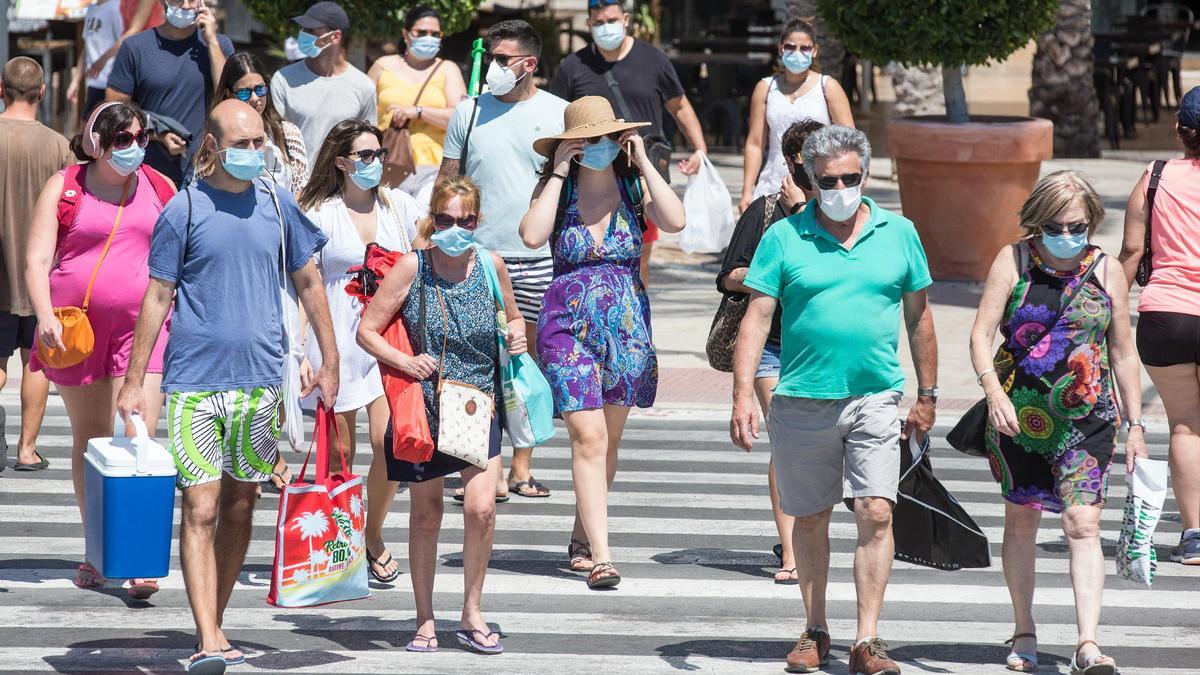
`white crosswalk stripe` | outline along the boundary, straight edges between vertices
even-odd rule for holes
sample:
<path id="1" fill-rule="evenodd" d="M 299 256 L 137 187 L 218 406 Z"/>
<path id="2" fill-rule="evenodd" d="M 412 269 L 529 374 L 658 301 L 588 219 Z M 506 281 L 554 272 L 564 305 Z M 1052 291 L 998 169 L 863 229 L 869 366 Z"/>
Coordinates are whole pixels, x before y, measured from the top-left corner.
<path id="1" fill-rule="evenodd" d="M 801 597 L 796 587 L 773 585 L 775 535 L 766 488 L 767 446 L 749 455 L 730 448 L 724 423 L 663 415 L 632 418 L 609 506 L 613 551 L 624 580 L 616 592 L 590 593 L 580 575 L 567 571 L 565 550 L 573 514 L 569 450 L 562 436 L 535 454 L 535 475 L 555 492 L 550 499 L 513 499 L 498 506 L 496 545 L 484 593 L 484 615 L 504 635 L 505 655 L 480 657 L 452 646 L 462 595 L 462 519 L 448 498 L 440 545 L 435 600 L 443 649 L 435 655 L 403 652 L 414 628 L 413 598 L 407 574 L 391 585 L 373 584 L 371 599 L 333 606 L 286 610 L 264 604 L 274 546 L 272 527 L 279 498 L 269 492 L 260 500 L 246 565 L 225 616 L 225 629 L 249 655 L 249 663 L 230 672 L 345 673 L 411 673 L 780 672 L 784 657 L 803 626 Z M 32 474 L 0 474 L 0 672 L 177 672 L 192 651 L 194 631 L 176 555 L 159 594 L 149 604 L 128 602 L 121 590 L 81 591 L 70 583 L 82 556 L 83 540 L 69 472 L 69 425 L 58 397 L 52 397 L 39 447 L 52 467 Z M 943 572 L 897 562 L 894 568 L 879 632 L 907 673 L 1004 673 L 1002 641 L 1012 633 L 1011 610 L 999 557 L 1004 508 L 984 462 L 961 456 L 935 441 L 934 468 L 991 538 L 994 563 L 991 569 Z M 1128 675 L 1200 672 L 1194 641 L 1200 633 L 1200 570 L 1162 562 L 1153 592 L 1115 578 L 1112 559 L 1124 493 L 1123 468 L 1117 467 L 1102 522 L 1108 577 L 1100 641 Z M 1065 672 L 1076 637 L 1067 553 L 1058 518 L 1047 516 L 1039 532 L 1037 607 L 1043 667 Z M 828 673 L 847 673 L 847 651 L 855 630 L 855 598 L 852 569 L 856 535 L 851 513 L 838 508 L 833 521 L 829 604 L 834 650 Z M 407 573 L 408 497 L 401 491 L 385 524 L 385 539 Z M 1169 498 L 1156 542 L 1162 559 L 1178 537 L 1176 506 Z M 15 439 L 17 396 L 5 391 L 0 399 L 9 412 L 8 438 Z M 1154 445 L 1152 455 L 1162 457 L 1166 447 Z M 365 453 L 355 467 L 366 472 Z"/>

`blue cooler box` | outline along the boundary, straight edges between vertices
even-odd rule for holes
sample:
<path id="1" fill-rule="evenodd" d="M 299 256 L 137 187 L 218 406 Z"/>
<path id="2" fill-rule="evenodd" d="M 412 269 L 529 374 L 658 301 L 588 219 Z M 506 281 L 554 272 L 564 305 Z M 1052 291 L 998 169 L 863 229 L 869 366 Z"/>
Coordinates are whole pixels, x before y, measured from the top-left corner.
<path id="1" fill-rule="evenodd" d="M 176 473 L 174 459 L 164 447 L 148 437 L 144 423 L 135 416 L 133 423 L 138 430 L 138 438 L 115 437 L 91 439 L 85 455 L 85 524 L 86 560 L 105 577 L 111 579 L 160 578 L 168 575 L 171 545 Z M 118 418 L 116 426 L 118 432 L 124 429 L 124 423 Z"/>

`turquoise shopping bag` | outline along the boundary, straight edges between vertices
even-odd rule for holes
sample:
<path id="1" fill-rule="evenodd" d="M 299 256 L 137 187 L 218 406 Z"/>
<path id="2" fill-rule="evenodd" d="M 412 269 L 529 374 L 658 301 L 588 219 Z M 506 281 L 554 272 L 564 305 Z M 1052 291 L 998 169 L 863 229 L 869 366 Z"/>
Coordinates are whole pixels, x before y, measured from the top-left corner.
<path id="1" fill-rule="evenodd" d="M 497 336 L 501 375 L 503 403 L 505 410 L 505 425 L 513 447 L 528 448 L 540 445 L 552 438 L 555 432 L 553 421 L 554 407 L 550 386 L 533 359 L 526 353 L 513 357 L 509 356 L 507 345 L 507 323 L 504 308 L 504 300 L 494 262 L 489 252 L 481 247 L 476 246 L 477 259 L 482 265 L 488 284 L 497 305 Z"/>

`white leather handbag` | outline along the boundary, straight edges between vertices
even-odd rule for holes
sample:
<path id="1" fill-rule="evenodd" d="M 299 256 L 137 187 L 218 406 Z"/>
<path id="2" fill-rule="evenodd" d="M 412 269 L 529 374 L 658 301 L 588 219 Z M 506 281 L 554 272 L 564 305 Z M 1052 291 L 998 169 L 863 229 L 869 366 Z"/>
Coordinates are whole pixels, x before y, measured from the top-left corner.
<path id="1" fill-rule="evenodd" d="M 443 320 L 443 344 L 439 366 L 437 390 L 438 394 L 439 415 L 437 451 L 462 460 L 482 469 L 486 469 L 489 459 L 490 435 L 494 410 L 493 398 L 482 390 L 470 384 L 442 377 L 446 348 L 446 340 L 449 332 L 447 315 L 441 291 L 435 285 Z"/>

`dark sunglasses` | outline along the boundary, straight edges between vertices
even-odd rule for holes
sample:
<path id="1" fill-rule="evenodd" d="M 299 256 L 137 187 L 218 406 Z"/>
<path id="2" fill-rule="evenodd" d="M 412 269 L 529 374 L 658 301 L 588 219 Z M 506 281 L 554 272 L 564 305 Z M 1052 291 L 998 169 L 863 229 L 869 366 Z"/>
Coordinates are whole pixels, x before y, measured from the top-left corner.
<path id="1" fill-rule="evenodd" d="M 521 60 L 529 57 L 532 55 L 513 55 L 495 54 L 487 51 L 484 56 L 485 60 L 489 63 L 493 61 L 497 62 L 502 68 L 507 68 L 513 60 Z"/>
<path id="2" fill-rule="evenodd" d="M 265 98 L 269 91 L 269 86 L 265 83 L 251 87 L 247 87 L 236 89 L 232 92 L 239 101 L 248 102 L 252 94 L 260 98 Z"/>
<path id="3" fill-rule="evenodd" d="M 444 35 L 441 30 L 420 29 L 415 29 L 410 33 L 415 37 L 431 37 L 440 38 Z"/>
<path id="4" fill-rule="evenodd" d="M 444 213 L 430 214 L 436 228 L 447 229 L 456 225 L 465 230 L 472 230 L 476 229 L 478 222 L 478 218 L 476 214 L 472 214 L 456 219 L 449 215 Z"/>
<path id="5" fill-rule="evenodd" d="M 851 188 L 861 184 L 863 177 L 863 173 L 853 173 L 837 176 L 824 176 L 817 178 L 817 184 L 820 189 L 827 190 L 832 190 L 837 188 L 839 181 L 847 188 Z"/>
<path id="6" fill-rule="evenodd" d="M 1051 221 L 1042 224 L 1041 229 L 1042 233 L 1049 236 L 1057 236 L 1066 233 L 1073 235 L 1079 235 L 1088 231 L 1089 227 L 1089 223 L 1085 221 L 1064 224 Z"/>
<path id="7" fill-rule="evenodd" d="M 623 0 L 588 0 L 588 10 L 615 5 L 623 5 Z"/>
<path id="8" fill-rule="evenodd" d="M 377 157 L 381 162 L 385 161 L 389 151 L 385 148 L 367 149 L 349 153 L 347 157 L 356 157 L 365 164 L 371 164 Z"/>
<path id="9" fill-rule="evenodd" d="M 141 149 L 147 147 L 149 140 L 149 135 L 146 129 L 141 129 L 135 134 L 126 130 L 118 131 L 113 137 L 112 147 L 117 150 L 124 150 L 130 148 L 135 141 Z"/>
<path id="10" fill-rule="evenodd" d="M 783 52 L 793 52 L 798 50 L 803 53 L 809 54 L 816 48 L 812 45 L 807 45 L 799 46 L 793 43 L 785 43 L 781 45 Z"/>

